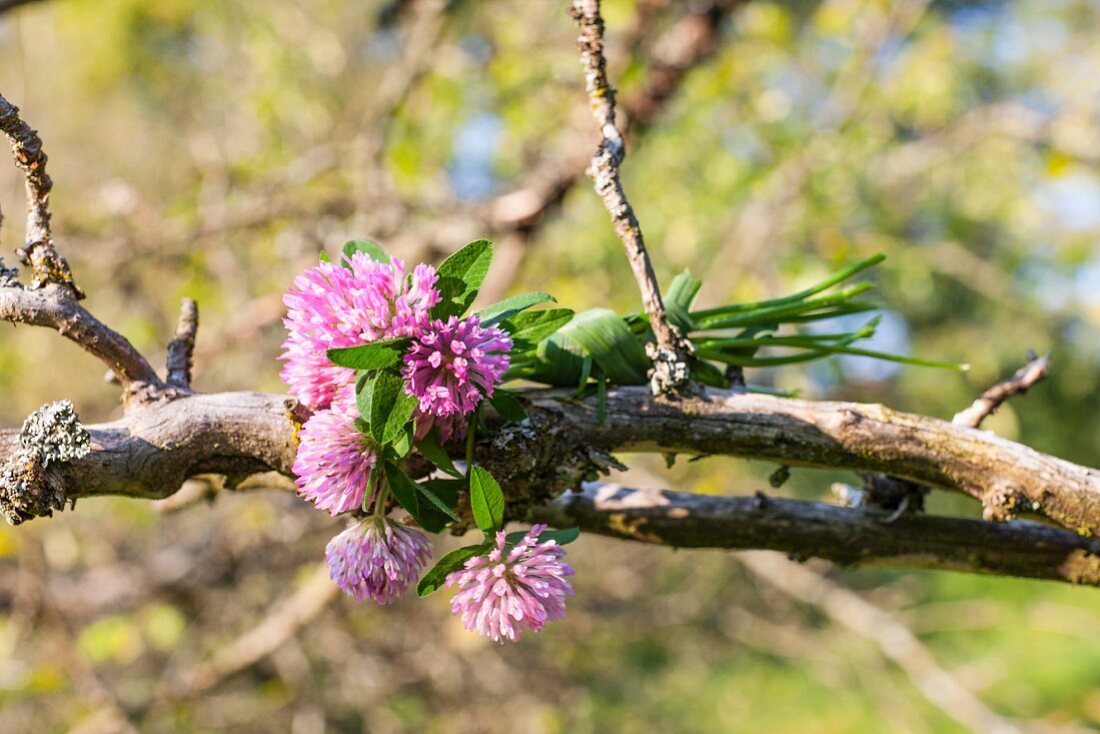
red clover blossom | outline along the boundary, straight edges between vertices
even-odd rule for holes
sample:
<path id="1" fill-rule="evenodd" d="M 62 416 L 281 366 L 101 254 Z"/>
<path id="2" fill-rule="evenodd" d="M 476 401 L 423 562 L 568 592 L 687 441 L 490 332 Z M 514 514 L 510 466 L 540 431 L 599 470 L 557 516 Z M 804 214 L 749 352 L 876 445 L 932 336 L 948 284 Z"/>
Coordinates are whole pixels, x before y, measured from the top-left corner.
<path id="1" fill-rule="evenodd" d="M 354 381 L 355 371 L 332 364 L 326 355 L 327 349 L 355 346 L 373 341 L 415 335 L 427 321 L 429 309 L 439 301 L 440 295 L 434 286 L 438 276 L 431 266 L 419 264 L 408 277 L 402 262 L 394 257 L 388 264 L 376 261 L 359 252 L 343 259 L 344 264 L 323 262 L 298 276 L 283 300 L 289 311 L 284 323 L 289 332 L 281 358 L 286 362 L 280 375 L 294 397 L 312 410 L 327 407 L 341 387 Z"/>
<path id="2" fill-rule="evenodd" d="M 460 615 L 464 627 L 503 644 L 504 637 L 515 642 L 525 628 L 537 633 L 549 621 L 562 618 L 565 613 L 565 597 L 573 594 L 572 587 L 566 577 L 574 573 L 573 569 L 561 559 L 566 553 L 554 540 L 539 542 L 537 536 L 546 529 L 546 525 L 536 525 L 506 554 L 506 535 L 502 530 L 496 534 L 496 546 L 487 555 L 474 557 L 466 561 L 464 569 L 450 573 L 446 580 L 446 586 L 458 586 L 459 590 L 451 600 L 452 612 Z"/>
<path id="3" fill-rule="evenodd" d="M 378 460 L 375 443 L 356 428 L 357 411 L 353 384 L 345 386 L 330 407 L 315 412 L 304 425 L 299 434 L 300 441 L 293 467 L 298 494 L 334 516 L 362 506 L 371 482 L 371 474 Z"/>
<path id="4" fill-rule="evenodd" d="M 497 326 L 482 327 L 477 315 L 461 320 L 453 316 L 445 322 L 438 319 L 431 322 L 413 336 L 412 342 L 404 358 L 405 366 L 406 392 L 419 400 L 419 410 L 422 415 L 445 419 L 453 416 L 472 413 L 483 398 L 490 397 L 507 370 L 512 342 L 509 336 Z"/>
<path id="5" fill-rule="evenodd" d="M 402 595 L 410 584 L 415 583 L 422 568 L 431 557 L 430 543 L 423 534 L 379 516 L 372 516 L 334 537 L 326 546 L 326 560 L 332 580 L 347 594 L 359 601 L 372 599 L 386 606 Z"/>

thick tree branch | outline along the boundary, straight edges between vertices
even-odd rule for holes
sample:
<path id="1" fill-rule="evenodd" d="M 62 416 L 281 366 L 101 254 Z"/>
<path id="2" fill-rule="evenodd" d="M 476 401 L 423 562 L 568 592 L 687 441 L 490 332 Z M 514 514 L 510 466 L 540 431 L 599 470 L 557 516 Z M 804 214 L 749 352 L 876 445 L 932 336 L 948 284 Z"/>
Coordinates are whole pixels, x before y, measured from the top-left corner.
<path id="1" fill-rule="evenodd" d="M 65 284 L 51 283 L 35 290 L 26 289 L 16 284 L 5 285 L 0 281 L 0 320 L 52 328 L 104 362 L 119 379 L 124 388 L 127 402 L 134 397 L 140 402 L 160 392 L 163 385 L 152 366 L 125 337 L 106 326 L 78 303 L 72 290 Z"/>
<path id="2" fill-rule="evenodd" d="M 16 165 L 24 172 L 27 204 L 27 217 L 24 247 L 18 252 L 23 262 L 32 268 L 35 277 L 31 288 L 37 288 L 50 283 L 59 283 L 71 288 L 77 297 L 82 298 L 83 294 L 75 284 L 68 263 L 54 248 L 50 226 L 49 198 L 53 183 L 46 170 L 47 158 L 38 133 L 18 116 L 19 109 L 0 96 L 0 129 L 8 138 Z"/>
<path id="3" fill-rule="evenodd" d="M 1041 514 L 1082 535 L 1095 534 L 1100 523 L 1100 472 L 1041 453 L 986 432 L 927 417 L 897 412 L 878 405 L 809 401 L 715 391 L 673 402 L 655 399 L 644 387 L 614 389 L 607 394 L 605 420 L 599 421 L 597 399 L 571 400 L 559 391 L 537 391 L 528 395 L 530 424 L 507 425 L 479 445 L 478 457 L 507 487 L 512 518 L 606 468 L 611 451 L 729 455 L 797 466 L 881 472 L 938 488 L 967 494 L 1005 511 L 1003 517 L 1026 511 Z M 224 393 L 183 397 L 168 404 L 145 404 L 118 422 L 88 427 L 92 451 L 84 458 L 54 467 L 68 499 L 109 494 L 161 499 L 175 492 L 187 477 L 209 473 L 239 476 L 272 470 L 289 475 L 295 452 L 294 427 L 282 396 L 254 393 Z M 15 449 L 16 433 L 0 433 L 0 451 L 4 457 Z"/>
<path id="4" fill-rule="evenodd" d="M 1100 526 L 1100 471 L 1066 462 L 986 432 L 955 425 L 938 419 L 895 411 L 880 405 L 796 400 L 756 394 L 739 395 L 714 391 L 673 405 L 640 399 L 639 389 L 621 388 L 608 394 L 606 421 L 599 423 L 594 401 L 561 409 L 561 417 L 575 434 L 587 436 L 592 448 L 609 451 L 624 450 L 727 455 L 772 461 L 779 464 L 880 472 L 937 488 L 963 493 L 981 501 L 996 519 L 1010 519 L 1021 511 L 1041 514 L 1081 534 L 1095 534 Z"/>
<path id="5" fill-rule="evenodd" d="M 675 547 L 774 550 L 799 558 L 817 557 L 848 566 L 876 566 L 968 572 L 1054 580 L 1100 586 L 1100 541 L 1034 522 L 1018 521 L 1003 523 L 908 514 L 887 525 L 880 514 L 819 503 L 769 497 L 724 497 L 625 487 L 613 484 L 586 483 L 582 492 L 568 492 L 550 504 L 532 510 L 532 520 L 560 527 L 579 526 L 582 530 L 619 538 Z"/>
<path id="6" fill-rule="evenodd" d="M 151 403 L 133 411 L 121 420 L 87 428 L 91 436 L 91 451 L 84 459 L 50 467 L 60 475 L 68 499 L 108 494 L 157 499 L 176 493 L 185 479 L 200 474 L 214 473 L 239 477 L 274 470 L 289 476 L 295 451 L 294 430 L 283 396 L 242 392 L 187 396 L 168 402 Z M 0 433 L 0 456 L 8 456 L 15 445 L 15 431 Z"/>
<path id="7" fill-rule="evenodd" d="M 640 225 L 621 184 L 618 167 L 625 156 L 625 144 L 616 123 L 615 92 L 607 77 L 603 35 L 604 27 L 599 0 L 574 0 L 570 12 L 581 31 L 578 43 L 585 72 L 586 88 L 595 120 L 603 138 L 591 160 L 588 171 L 621 239 L 641 294 L 643 306 L 656 339 L 656 348 L 650 352 L 655 365 L 651 375 L 651 388 L 655 394 L 665 394 L 688 382 L 689 377 L 688 358 L 691 348 L 669 323 L 654 269 L 646 249 Z"/>

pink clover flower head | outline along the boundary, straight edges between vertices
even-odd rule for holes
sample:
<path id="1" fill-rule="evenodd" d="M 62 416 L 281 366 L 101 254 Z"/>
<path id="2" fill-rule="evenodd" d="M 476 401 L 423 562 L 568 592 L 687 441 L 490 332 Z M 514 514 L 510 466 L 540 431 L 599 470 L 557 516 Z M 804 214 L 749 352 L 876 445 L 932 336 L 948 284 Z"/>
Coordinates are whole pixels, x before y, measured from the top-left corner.
<path id="1" fill-rule="evenodd" d="M 360 507 L 367 498 L 366 493 L 371 484 L 371 474 L 378 461 L 376 444 L 356 427 L 357 412 L 353 384 L 343 388 L 331 407 L 317 411 L 306 421 L 299 434 L 299 444 L 293 467 L 298 494 L 334 516 Z"/>
<path id="2" fill-rule="evenodd" d="M 388 263 L 377 262 L 361 251 L 342 259 L 349 267 L 333 262 L 323 262 L 299 275 L 283 298 L 288 311 L 284 324 L 289 332 L 281 359 L 286 360 L 281 376 L 295 398 L 312 409 L 327 407 L 340 389 L 354 380 L 355 371 L 329 363 L 327 349 L 355 346 L 373 341 L 414 335 L 427 323 L 429 310 L 441 299 L 435 286 L 438 276 L 431 266 L 420 264 L 407 276 L 403 262 L 395 258 Z"/>
<path id="3" fill-rule="evenodd" d="M 284 351 L 280 357 L 285 363 L 280 373 L 283 382 L 288 385 L 290 394 L 305 406 L 313 410 L 327 408 L 340 390 L 354 382 L 356 374 L 354 370 L 337 366 L 330 362 L 326 355 L 326 347 L 320 347 L 316 341 L 309 340 L 292 333 L 283 343 Z"/>
<path id="4" fill-rule="evenodd" d="M 431 559 L 431 549 L 428 539 L 421 533 L 381 517 L 372 517 L 351 527 L 333 538 L 326 547 L 326 560 L 331 579 L 347 594 L 360 601 L 370 598 L 383 605 L 388 605 L 403 594 L 409 585 L 417 581 L 422 567 Z"/>
<path id="5" fill-rule="evenodd" d="M 538 542 L 538 535 L 546 529 L 546 525 L 535 525 L 509 552 L 506 546 L 505 533 L 501 531 L 496 534 L 496 546 L 486 555 L 468 559 L 463 569 L 448 574 L 446 586 L 457 586 L 458 590 L 451 602 L 452 613 L 459 615 L 465 628 L 503 644 L 504 637 L 514 642 L 525 628 L 538 633 L 546 622 L 565 617 L 565 597 L 574 594 L 567 577 L 574 574 L 573 568 L 561 560 L 566 552 L 553 540 Z"/>
<path id="6" fill-rule="evenodd" d="M 436 318 L 415 335 L 405 355 L 404 375 L 408 394 L 419 399 L 419 413 L 440 418 L 471 413 L 484 397 L 490 397 L 508 369 L 512 341 L 508 335 L 497 326 L 482 327 L 477 315 L 461 320 L 453 316 L 445 322 Z"/>

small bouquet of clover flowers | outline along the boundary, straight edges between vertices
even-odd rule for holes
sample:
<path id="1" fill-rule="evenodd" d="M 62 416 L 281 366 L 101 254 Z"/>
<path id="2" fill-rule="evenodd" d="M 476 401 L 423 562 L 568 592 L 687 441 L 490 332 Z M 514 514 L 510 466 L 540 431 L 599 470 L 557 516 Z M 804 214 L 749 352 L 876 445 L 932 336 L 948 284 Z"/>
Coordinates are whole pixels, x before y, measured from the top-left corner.
<path id="1" fill-rule="evenodd" d="M 602 307 L 575 314 L 567 308 L 528 309 L 554 299 L 544 292 L 518 295 L 465 317 L 491 264 L 492 244 L 481 239 L 462 248 L 436 268 L 421 263 L 410 273 L 372 241 L 348 242 L 339 262 L 324 261 L 297 277 L 284 299 L 288 312 L 282 376 L 296 399 L 314 412 L 302 428 L 294 469 L 299 494 L 334 515 L 349 514 L 354 524 L 328 544 L 326 555 L 332 578 L 348 595 L 388 605 L 415 581 L 422 597 L 445 585 L 458 588 L 451 605 L 466 627 L 496 641 L 515 640 L 524 629 L 535 631 L 564 614 L 565 597 L 573 594 L 562 546 L 576 538 L 578 530 L 549 530 L 539 524 L 527 532 L 502 532 L 505 499 L 497 481 L 473 460 L 474 439 L 486 401 L 506 420 L 524 420 L 523 406 L 500 383 L 515 378 L 558 387 L 575 387 L 577 396 L 596 394 L 598 419 L 602 421 L 608 386 L 646 384 L 651 363 L 644 347 L 654 336 L 645 312 L 621 315 Z M 879 307 L 861 298 L 872 282 L 845 283 L 883 260 L 877 255 L 844 267 L 808 288 L 780 298 L 699 309 L 693 304 L 702 284 L 686 270 L 673 279 L 664 297 L 669 319 L 692 346 L 688 365 L 693 379 L 708 386 L 775 393 L 770 388 L 744 384 L 740 370 L 814 361 L 837 355 L 856 355 L 916 365 L 961 369 L 966 367 L 853 346 L 875 335 L 879 317 L 855 325 L 849 320 Z M 453 511 L 462 492 L 486 541 L 452 551 L 423 575 L 431 550 L 425 534 L 386 516 L 395 503 L 405 510 L 420 529 L 437 533 L 459 519 Z M 446 476 L 417 481 L 405 474 L 405 462 L 414 449 Z M 442 447 L 466 438 L 465 472 L 460 472 Z M 843 319 L 840 328 L 819 325 Z"/>
<path id="2" fill-rule="evenodd" d="M 436 268 L 421 263 L 408 273 L 403 263 L 369 241 L 348 242 L 338 263 L 326 259 L 298 276 L 283 299 L 288 310 L 281 376 L 294 397 L 313 412 L 301 429 L 293 470 L 299 495 L 334 515 L 348 514 L 352 524 L 329 542 L 325 554 L 332 581 L 353 598 L 390 604 L 416 581 L 421 597 L 445 585 L 458 588 L 451 605 L 466 627 L 496 641 L 515 640 L 524 629 L 539 632 L 547 621 L 563 617 L 573 569 L 563 561 L 562 544 L 576 538 L 577 531 L 550 531 L 538 524 L 525 533 L 503 533 L 504 495 L 488 471 L 473 464 L 472 449 L 482 403 L 489 400 L 505 418 L 523 419 L 522 406 L 500 386 L 515 348 L 528 349 L 572 319 L 569 309 L 526 310 L 553 298 L 540 292 L 519 296 L 466 316 L 490 265 L 492 245 L 483 239 L 465 246 Z M 425 533 L 387 517 L 395 502 L 424 530 L 440 533 L 452 520 L 460 492 L 467 492 L 474 519 L 485 535 L 485 542 L 452 551 L 421 577 L 432 553 Z M 448 476 L 418 482 L 406 475 L 404 464 L 414 447 Z M 459 471 L 441 446 L 467 439 L 466 472 Z"/>

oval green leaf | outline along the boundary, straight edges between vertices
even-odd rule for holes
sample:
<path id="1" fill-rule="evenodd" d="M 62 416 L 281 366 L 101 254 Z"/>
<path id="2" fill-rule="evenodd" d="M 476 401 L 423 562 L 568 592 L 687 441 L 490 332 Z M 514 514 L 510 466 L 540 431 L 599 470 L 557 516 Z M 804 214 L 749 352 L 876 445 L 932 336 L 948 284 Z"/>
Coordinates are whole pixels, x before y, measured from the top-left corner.
<path id="1" fill-rule="evenodd" d="M 485 534 L 491 534 L 502 528 L 505 503 L 504 495 L 499 485 L 489 472 L 483 468 L 475 466 L 470 471 L 470 494 L 471 508 L 477 525 Z"/>
<path id="2" fill-rule="evenodd" d="M 441 558 L 438 563 L 422 577 L 417 586 L 417 592 L 419 597 L 426 597 L 438 589 L 445 583 L 447 575 L 463 567 L 466 561 L 471 558 L 486 553 L 489 549 L 489 543 L 463 547 L 450 552 Z"/>

